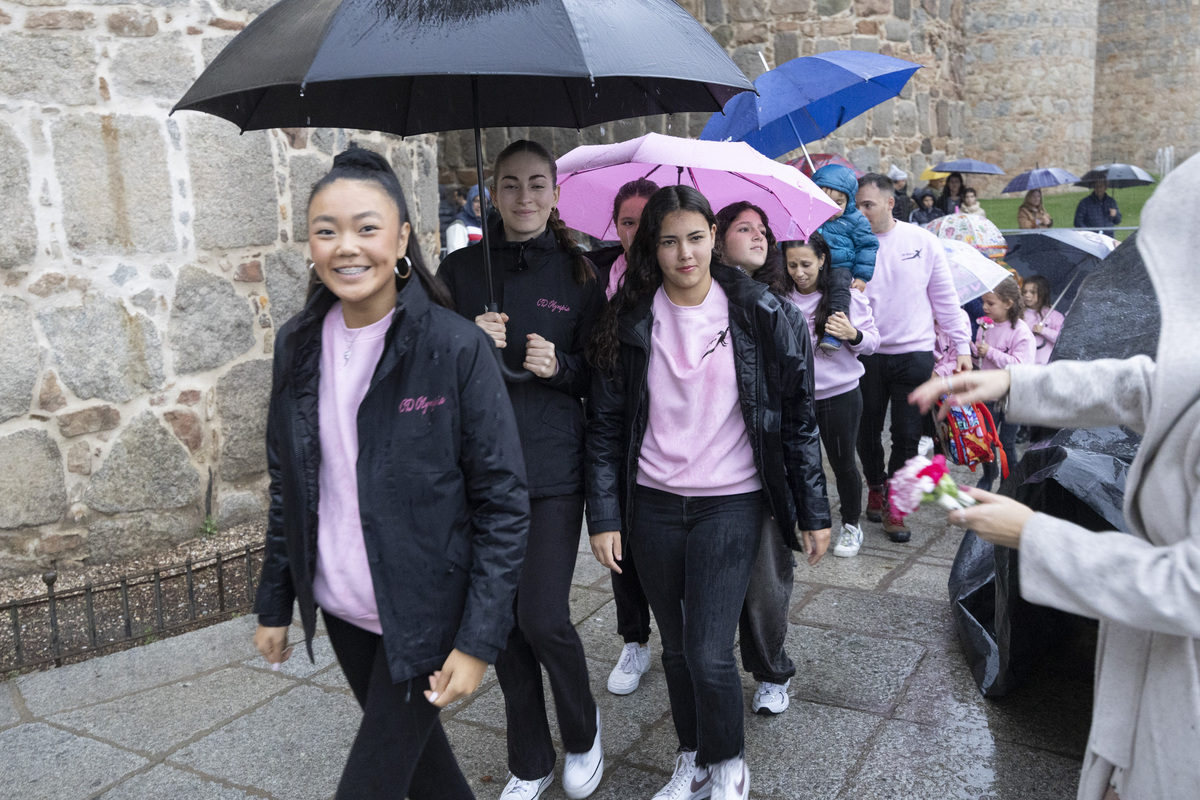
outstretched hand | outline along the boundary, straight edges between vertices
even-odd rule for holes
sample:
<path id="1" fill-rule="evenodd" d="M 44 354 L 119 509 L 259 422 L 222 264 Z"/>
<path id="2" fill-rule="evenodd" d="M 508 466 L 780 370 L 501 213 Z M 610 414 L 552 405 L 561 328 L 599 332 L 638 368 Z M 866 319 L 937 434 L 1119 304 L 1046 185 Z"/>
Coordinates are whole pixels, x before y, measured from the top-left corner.
<path id="1" fill-rule="evenodd" d="M 1030 508 L 1010 498 L 973 488 L 961 488 L 978 503 L 974 506 L 948 512 L 948 523 L 973 530 L 983 539 L 993 544 L 1019 550 L 1024 525 L 1035 512 Z"/>
<path id="2" fill-rule="evenodd" d="M 960 373 L 948 377 L 935 376 L 916 388 L 908 397 L 909 403 L 918 407 L 922 413 L 928 413 L 943 395 L 949 395 L 948 399 L 939 412 L 939 419 L 944 419 L 951 406 L 968 406 L 978 402 L 992 402 L 1000 399 L 1008 393 L 1011 383 L 1010 373 L 1006 370 L 989 370 Z"/>

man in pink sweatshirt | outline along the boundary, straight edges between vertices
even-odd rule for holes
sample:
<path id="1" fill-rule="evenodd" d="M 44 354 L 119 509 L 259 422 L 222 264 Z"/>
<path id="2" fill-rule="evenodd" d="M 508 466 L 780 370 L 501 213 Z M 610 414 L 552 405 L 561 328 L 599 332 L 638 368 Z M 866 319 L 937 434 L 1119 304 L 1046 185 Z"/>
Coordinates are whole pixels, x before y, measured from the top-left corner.
<path id="1" fill-rule="evenodd" d="M 915 455 L 922 430 L 922 418 L 915 406 L 908 405 L 907 394 L 931 377 L 935 361 L 935 319 L 951 339 L 957 356 L 955 373 L 971 370 L 970 346 L 971 333 L 968 315 L 961 309 L 941 242 L 926 229 L 892 218 L 895 197 L 893 182 L 885 175 L 873 173 L 860 178 L 857 199 L 858 209 L 867 217 L 879 242 L 875 274 L 865 289 L 881 339 L 875 354 L 860 357 L 866 372 L 860 381 L 863 409 L 857 448 L 868 485 L 867 520 L 882 522 L 890 540 L 904 543 L 911 537 L 902 514 L 886 506 L 886 480 L 910 458 Z M 891 408 L 891 449 L 885 472 L 882 433 L 890 402 Z"/>

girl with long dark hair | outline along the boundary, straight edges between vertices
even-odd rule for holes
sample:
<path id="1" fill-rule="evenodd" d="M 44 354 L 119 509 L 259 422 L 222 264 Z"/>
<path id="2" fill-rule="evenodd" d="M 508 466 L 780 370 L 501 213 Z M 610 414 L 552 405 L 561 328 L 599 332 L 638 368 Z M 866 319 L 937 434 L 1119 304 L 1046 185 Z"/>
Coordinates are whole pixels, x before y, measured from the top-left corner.
<path id="1" fill-rule="evenodd" d="M 296 600 L 310 653 L 319 605 L 334 652 L 364 715 L 337 789 L 337 798 L 473 798 L 438 720 L 439 709 L 475 690 L 505 642 L 528 530 L 528 500 L 516 426 L 488 338 L 448 309 L 447 291 L 426 269 L 399 182 L 384 157 L 352 146 L 313 188 L 307 210 L 312 283 L 305 309 L 279 329 L 266 439 L 271 495 L 265 554 L 254 610 L 260 616 L 254 644 L 275 665 L 290 657 L 287 636 Z"/>
<path id="2" fill-rule="evenodd" d="M 482 246 L 470 246 L 447 256 L 439 270 L 459 311 L 491 336 L 510 369 L 533 373 L 528 381 L 507 384 L 528 472 L 531 520 L 526 557 L 516 597 L 516 624 L 495 666 L 506 704 L 510 779 L 500 796 L 504 800 L 534 800 L 552 783 L 555 758 L 542 682 L 543 666 L 549 678 L 565 752 L 563 787 L 568 798 L 585 798 L 595 790 L 603 773 L 599 713 L 590 691 L 584 648 L 570 619 L 569 594 L 583 519 L 584 398 L 592 376 L 583 353 L 594 321 L 605 300 L 591 264 L 573 243 L 557 213 L 556 162 L 542 146 L 524 139 L 509 145 L 496 157 L 492 193 L 500 217 L 490 230 L 492 276 L 504 313 L 488 312 Z"/>
<path id="3" fill-rule="evenodd" d="M 669 800 L 710 796 L 723 800 L 748 797 L 749 775 L 745 765 L 741 684 L 731 648 L 759 542 L 764 509 L 774 512 L 784 539 L 816 564 L 828 545 L 829 517 L 811 387 L 809 342 L 796 336 L 779 300 L 765 286 L 712 259 L 716 220 L 706 199 L 692 187 L 677 185 L 657 191 L 644 208 L 624 283 L 599 322 L 590 351 L 598 373 L 588 405 L 588 518 L 593 550 L 610 569 L 626 545 L 638 552 L 639 574 L 662 636 L 664 665 L 680 752 L 673 777 L 655 798 Z"/>
<path id="4" fill-rule="evenodd" d="M 788 273 L 795 287 L 788 297 L 801 311 L 807 322 L 807 332 L 814 344 L 830 329 L 847 345 L 842 351 L 820 352 L 814 359 L 814 378 L 817 416 L 821 437 L 835 476 L 839 496 L 842 527 L 834 548 L 834 556 L 851 557 L 857 555 L 864 538 L 860 527 L 862 479 L 855 460 L 855 451 L 862 408 L 859 379 L 866 371 L 857 356 L 873 354 L 879 343 L 879 336 L 869 304 L 863 293 L 853 292 L 849 313 L 833 312 L 830 301 L 829 249 L 820 233 L 815 233 L 807 240 L 789 241 L 782 245 Z"/>

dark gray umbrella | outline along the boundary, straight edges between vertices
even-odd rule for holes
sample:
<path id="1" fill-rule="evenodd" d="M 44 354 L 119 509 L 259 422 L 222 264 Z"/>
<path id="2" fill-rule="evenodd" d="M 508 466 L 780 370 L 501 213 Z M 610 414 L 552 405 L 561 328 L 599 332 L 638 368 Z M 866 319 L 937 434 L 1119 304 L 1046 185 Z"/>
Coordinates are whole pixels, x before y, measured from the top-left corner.
<path id="1" fill-rule="evenodd" d="M 1078 185 L 1092 186 L 1099 180 L 1105 180 L 1109 187 L 1114 189 L 1155 184 L 1154 178 L 1145 170 L 1134 165 L 1118 163 L 1101 165 L 1088 171 L 1077 181 Z"/>
<path id="2" fill-rule="evenodd" d="M 172 110 L 200 110 L 229 120 L 245 130 L 279 127 L 349 127 L 406 135 L 476 127 L 525 126 L 582 127 L 610 120 L 665 113 L 717 110 L 733 95 L 754 88 L 708 32 L 672 0 L 282 0 L 259 16 L 220 53 Z"/>
<path id="3" fill-rule="evenodd" d="M 720 110 L 731 97 L 754 87 L 709 33 L 673 0 L 283 0 L 262 13 L 224 48 L 171 111 L 198 110 L 228 119 L 244 130 L 284 127 L 342 127 L 382 131 L 401 135 L 474 128 L 480 196 L 484 194 L 480 128 L 512 126 L 582 127 L 612 120 L 666 113 Z M 484 230 L 485 278 L 493 298 L 487 225 Z"/>

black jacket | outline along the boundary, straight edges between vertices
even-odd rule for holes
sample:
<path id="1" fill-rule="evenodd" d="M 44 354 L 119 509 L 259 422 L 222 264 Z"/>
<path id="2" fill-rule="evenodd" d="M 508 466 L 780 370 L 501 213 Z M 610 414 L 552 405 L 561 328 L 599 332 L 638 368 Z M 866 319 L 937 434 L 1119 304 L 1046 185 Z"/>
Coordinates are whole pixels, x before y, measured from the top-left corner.
<path id="1" fill-rule="evenodd" d="M 894 219 L 902 221 L 908 222 L 912 213 L 915 208 L 914 200 L 905 191 L 895 191 L 895 203 L 892 214 Z"/>
<path id="2" fill-rule="evenodd" d="M 712 264 L 712 276 L 728 295 L 730 326 L 742 413 L 767 501 L 790 548 L 801 549 L 794 527 L 809 530 L 828 528 L 831 522 L 815 409 L 812 352 L 806 326 L 801 337 L 779 300 L 765 286 L 732 267 Z M 620 354 L 616 376 L 596 374 L 588 406 L 587 495 L 589 533 L 624 530 L 621 520 L 632 504 L 640 451 L 648 420 L 648 371 L 653 317 L 653 293 L 618 319 Z"/>
<path id="3" fill-rule="evenodd" d="M 439 668 L 452 648 L 493 663 L 513 623 L 513 600 L 528 533 L 529 507 L 516 427 L 488 336 L 452 312 L 432 304 L 419 281 L 411 280 L 401 291 L 381 358 L 358 412 L 358 484 L 362 527 L 391 677 L 397 683 Z M 267 435 L 270 505 L 264 563 L 254 608 L 264 626 L 289 625 L 296 598 L 310 651 L 315 622 L 313 587 L 317 545 L 318 479 L 321 460 L 318 420 L 322 320 L 337 298 L 321 287 L 302 312 L 282 327 L 276 341 Z"/>
<path id="4" fill-rule="evenodd" d="M 559 371 L 549 379 L 534 377 L 523 383 L 507 384 L 525 458 L 531 499 L 583 493 L 584 414 L 581 401 L 590 387 L 590 371 L 583 353 L 594 322 L 605 301 L 603 286 L 593 279 L 581 286 L 574 281 L 574 258 L 560 249 L 551 230 L 525 243 L 506 242 L 502 224 L 497 220 L 490 229 L 493 276 L 497 302 L 509 318 L 503 358 L 509 368 L 522 372 L 528 333 L 536 333 L 555 344 Z M 472 245 L 448 255 L 439 268 L 438 276 L 445 282 L 460 314 L 471 321 L 485 310 L 488 303 L 481 245 Z"/>

